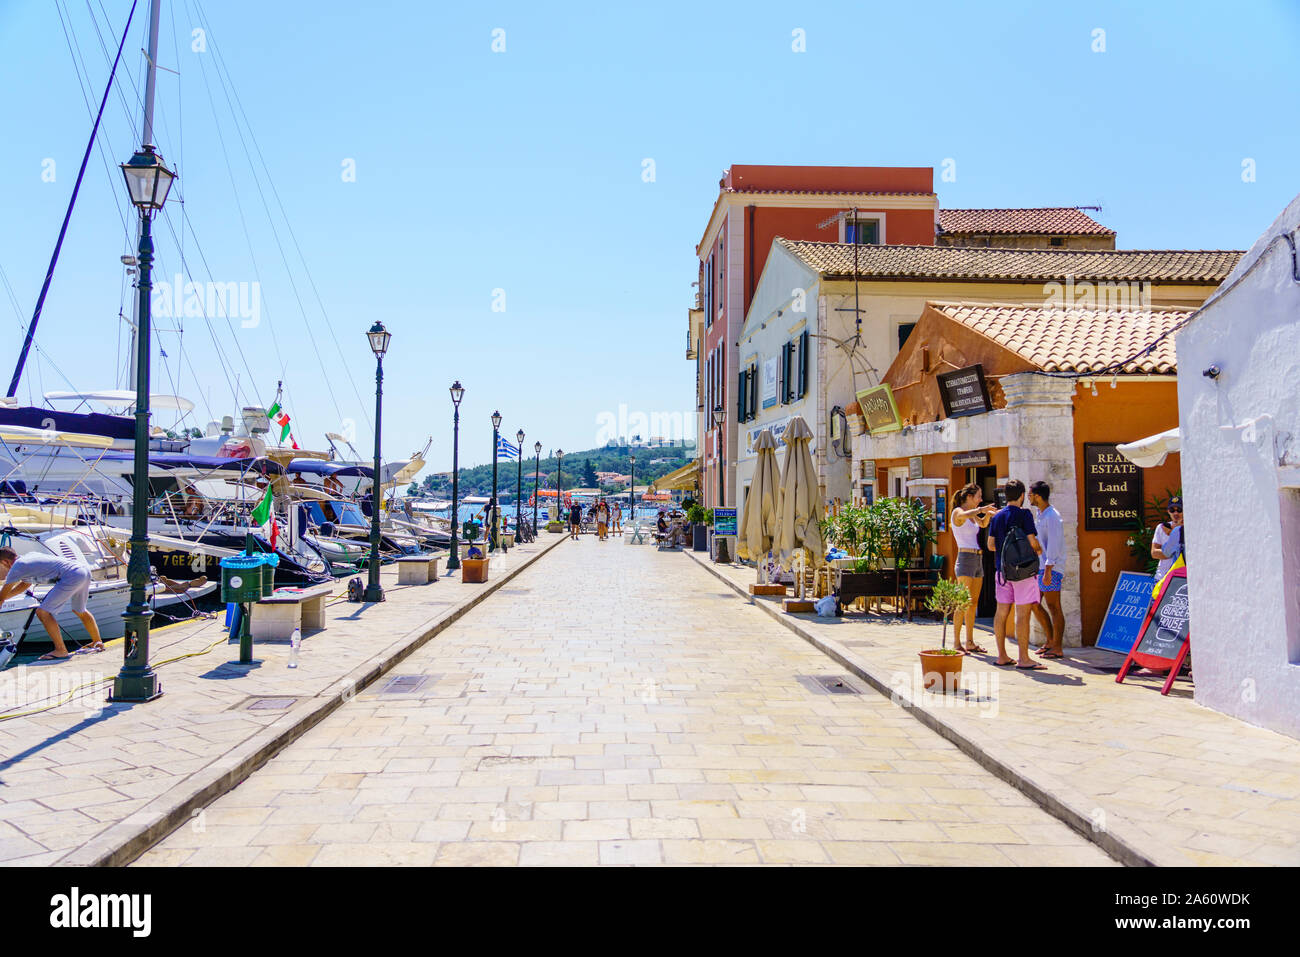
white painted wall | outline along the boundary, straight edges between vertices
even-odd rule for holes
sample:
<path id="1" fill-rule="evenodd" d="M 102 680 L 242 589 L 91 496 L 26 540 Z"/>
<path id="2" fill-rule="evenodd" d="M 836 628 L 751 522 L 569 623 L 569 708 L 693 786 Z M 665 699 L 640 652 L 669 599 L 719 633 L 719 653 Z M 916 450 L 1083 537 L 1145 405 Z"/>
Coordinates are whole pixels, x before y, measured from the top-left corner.
<path id="1" fill-rule="evenodd" d="M 1255 724 L 1300 738 L 1300 489 L 1293 487 L 1300 482 L 1300 284 L 1293 276 L 1297 266 L 1283 233 L 1295 239 L 1300 222 L 1300 200 L 1298 196 L 1257 242 L 1205 308 L 1177 334 L 1178 385 L 1195 693 L 1197 702 Z M 1217 380 L 1202 375 L 1214 363 L 1222 370 Z"/>

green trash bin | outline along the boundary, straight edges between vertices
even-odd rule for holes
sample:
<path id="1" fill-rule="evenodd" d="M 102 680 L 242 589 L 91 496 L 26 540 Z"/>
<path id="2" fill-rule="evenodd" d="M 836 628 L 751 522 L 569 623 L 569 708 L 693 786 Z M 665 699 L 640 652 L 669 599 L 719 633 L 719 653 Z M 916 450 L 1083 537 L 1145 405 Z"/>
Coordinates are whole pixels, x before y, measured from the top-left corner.
<path id="1" fill-rule="evenodd" d="M 471 542 L 477 540 L 481 529 L 481 525 L 471 520 L 468 520 L 463 523 L 462 534 L 464 541 Z"/>
<path id="2" fill-rule="evenodd" d="M 222 601 L 229 603 L 240 603 L 255 602 L 270 594 L 265 577 L 269 572 L 273 584 L 273 567 L 267 566 L 261 555 L 239 555 L 221 559 L 220 563 L 222 578 Z"/>

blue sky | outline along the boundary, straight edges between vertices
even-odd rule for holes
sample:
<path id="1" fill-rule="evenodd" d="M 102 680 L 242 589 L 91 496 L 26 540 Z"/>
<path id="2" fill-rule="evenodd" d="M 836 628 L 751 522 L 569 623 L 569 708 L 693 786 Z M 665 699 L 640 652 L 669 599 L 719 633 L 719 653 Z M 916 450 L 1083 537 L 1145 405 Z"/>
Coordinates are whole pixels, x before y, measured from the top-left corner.
<path id="1" fill-rule="evenodd" d="M 490 412 L 499 407 L 508 436 L 521 427 L 546 450 L 593 446 L 601 412 L 677 412 L 693 407 L 692 367 L 683 357 L 695 251 L 724 168 L 733 163 L 934 166 L 942 206 L 1099 205 L 1123 248 L 1246 248 L 1300 188 L 1295 104 L 1300 101 L 1300 8 L 1295 4 L 983 4 L 751 3 L 564 6 L 559 13 L 531 4 L 372 3 L 164 0 L 160 66 L 159 93 L 158 148 L 179 169 L 188 222 L 184 251 L 195 280 L 261 284 L 257 324 L 204 319 L 159 320 L 166 363 L 156 357 L 155 391 L 176 390 L 198 402 L 194 425 L 248 402 L 269 403 L 282 377 L 300 445 L 323 447 L 323 432 L 355 429 L 357 448 L 370 449 L 374 367 L 363 333 L 379 317 L 395 335 L 385 367 L 385 450 L 401 456 L 433 437 L 431 468 L 450 467 L 450 381 L 463 381 L 462 464 L 491 460 Z M 84 98 L 97 103 L 130 0 L 0 0 L 0 109 L 6 145 L 0 152 L 0 262 L 18 303 L 0 286 L 0 328 L 8 329 L 3 375 L 10 375 L 92 124 Z M 127 80 L 109 107 L 37 336 L 41 350 L 18 393 L 120 386 L 126 359 L 119 308 L 130 314 L 119 257 L 128 247 L 118 170 L 140 136 L 136 94 Z M 148 0 L 140 0 L 123 61 L 138 85 Z M 180 269 L 178 245 L 162 223 L 158 243 L 164 280 Z M 84 97 L 57 12 L 62 9 L 90 79 Z M 249 122 L 236 124 L 217 74 L 228 75 Z M 938 179 L 945 158 L 955 161 L 955 182 Z M 205 51 L 193 51 L 195 27 L 207 27 Z M 505 52 L 492 52 L 493 30 L 504 30 Z M 1243 160 L 1254 160 L 1255 181 L 1242 182 Z M 803 30 L 806 52 L 792 51 L 793 30 Z M 299 263 L 287 218 L 311 274 Z"/>

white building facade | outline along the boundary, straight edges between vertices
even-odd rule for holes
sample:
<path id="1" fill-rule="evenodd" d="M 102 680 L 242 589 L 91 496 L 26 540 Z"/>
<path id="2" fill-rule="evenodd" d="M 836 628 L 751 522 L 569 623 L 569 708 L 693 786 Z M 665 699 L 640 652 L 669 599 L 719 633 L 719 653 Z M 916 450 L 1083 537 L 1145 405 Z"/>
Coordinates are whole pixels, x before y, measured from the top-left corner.
<path id="1" fill-rule="evenodd" d="M 1195 697 L 1199 703 L 1257 725 L 1300 738 L 1300 252 L 1300 200 L 1298 196 L 1245 256 L 1217 294 L 1177 333 L 1178 385 Z"/>

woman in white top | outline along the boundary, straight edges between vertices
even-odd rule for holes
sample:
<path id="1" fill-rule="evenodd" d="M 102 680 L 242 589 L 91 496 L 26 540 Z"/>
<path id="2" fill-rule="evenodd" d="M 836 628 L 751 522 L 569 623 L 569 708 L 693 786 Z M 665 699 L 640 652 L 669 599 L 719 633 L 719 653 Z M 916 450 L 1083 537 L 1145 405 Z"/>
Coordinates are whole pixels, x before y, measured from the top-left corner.
<path id="1" fill-rule="evenodd" d="M 955 493 L 950 523 L 958 550 L 953 577 L 966 588 L 972 598 L 955 622 L 955 648 L 963 649 L 961 637 L 964 620 L 967 638 L 964 650 L 968 653 L 987 653 L 975 642 L 974 631 L 977 604 L 983 578 L 983 555 L 978 542 L 979 529 L 987 527 L 993 513 L 997 511 L 997 505 L 983 505 L 982 490 L 978 484 L 970 483 Z"/>

